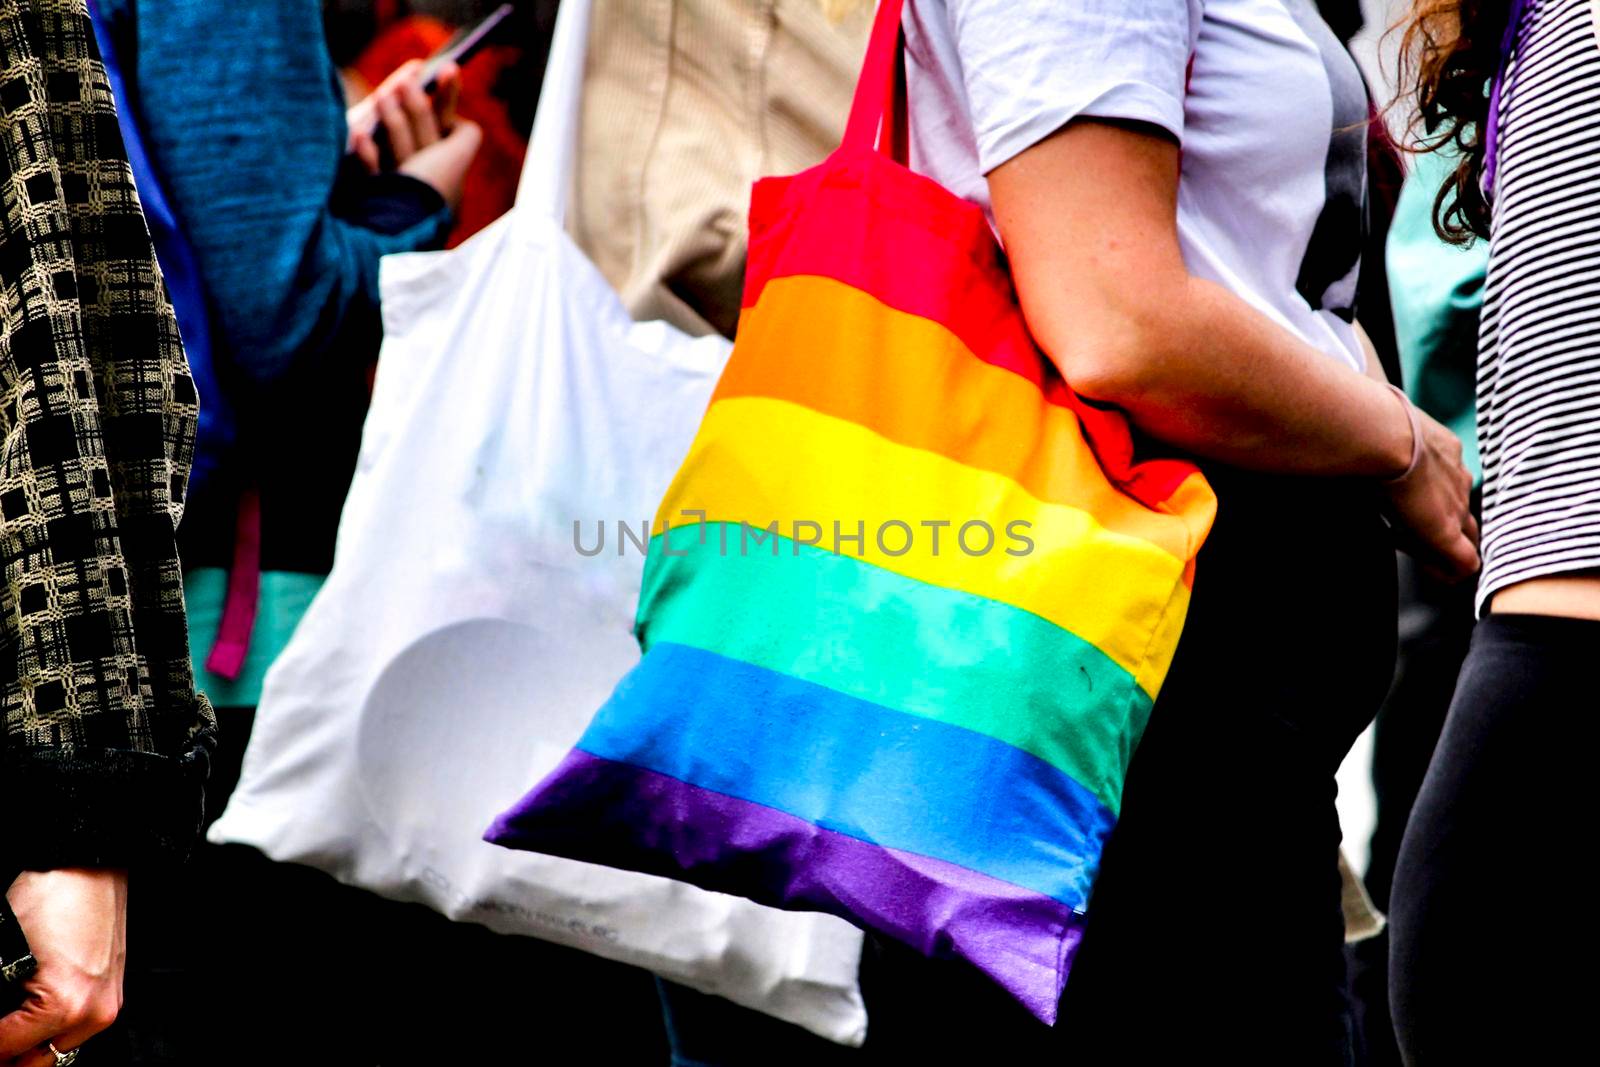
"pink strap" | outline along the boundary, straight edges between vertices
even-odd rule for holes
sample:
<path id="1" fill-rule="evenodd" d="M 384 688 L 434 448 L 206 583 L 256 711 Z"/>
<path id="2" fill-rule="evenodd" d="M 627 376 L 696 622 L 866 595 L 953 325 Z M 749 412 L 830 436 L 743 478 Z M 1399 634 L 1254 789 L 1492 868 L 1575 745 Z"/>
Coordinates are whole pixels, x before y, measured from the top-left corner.
<path id="1" fill-rule="evenodd" d="M 230 569 L 227 596 L 214 642 L 205 664 L 207 671 L 233 682 L 241 675 L 249 648 L 260 599 L 261 511 L 259 492 L 254 488 L 243 491 L 239 502 L 233 563 Z"/>
<path id="2" fill-rule="evenodd" d="M 878 135 L 886 117 L 892 122 L 895 112 L 892 106 L 896 94 L 903 0 L 880 0 L 842 146 L 865 151 L 877 145 L 885 154 L 892 152 L 895 139 L 893 135 L 880 139 Z"/>

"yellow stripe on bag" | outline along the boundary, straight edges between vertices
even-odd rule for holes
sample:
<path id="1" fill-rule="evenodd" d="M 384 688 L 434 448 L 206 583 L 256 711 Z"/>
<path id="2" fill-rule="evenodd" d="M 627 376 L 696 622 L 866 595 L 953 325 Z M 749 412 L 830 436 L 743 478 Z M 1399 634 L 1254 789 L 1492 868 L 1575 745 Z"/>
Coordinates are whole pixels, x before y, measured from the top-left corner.
<path id="1" fill-rule="evenodd" d="M 1040 615 L 1097 647 L 1134 676 L 1148 694 L 1157 692 L 1176 645 L 1178 628 L 1169 621 L 1190 595 L 1181 580 L 1186 563 L 1147 541 L 1105 529 L 1081 508 L 1039 501 L 1006 476 L 968 467 L 937 454 L 893 443 L 862 427 L 784 401 L 746 397 L 716 400 L 658 515 L 676 526 L 694 523 L 702 511 L 706 522 L 735 523 L 724 551 L 730 556 L 775 550 L 759 536 L 774 522 L 778 533 L 861 559 L 910 578 L 1008 604 Z M 681 547 L 692 533 L 678 529 L 671 543 Z"/>
<path id="2" fill-rule="evenodd" d="M 1038 499 L 1088 510 L 1103 527 L 1150 541 L 1182 560 L 1190 557 L 1200 534 L 1182 516 L 1210 522 L 1206 508 L 1180 508 L 1178 515 L 1154 512 L 1113 486 L 1097 462 L 1071 409 L 1042 401 L 1039 387 L 1015 373 L 980 360 L 944 325 L 888 307 L 869 294 L 827 277 L 793 276 L 769 281 L 756 305 L 743 311 L 739 328 L 740 346 L 718 384 L 716 398 L 754 396 L 788 401 L 871 429 L 892 441 L 936 452 L 967 466 L 1010 476 Z M 795 337 L 804 337 L 807 348 L 828 353 L 826 373 L 818 373 L 813 360 L 774 357 L 793 350 Z"/>

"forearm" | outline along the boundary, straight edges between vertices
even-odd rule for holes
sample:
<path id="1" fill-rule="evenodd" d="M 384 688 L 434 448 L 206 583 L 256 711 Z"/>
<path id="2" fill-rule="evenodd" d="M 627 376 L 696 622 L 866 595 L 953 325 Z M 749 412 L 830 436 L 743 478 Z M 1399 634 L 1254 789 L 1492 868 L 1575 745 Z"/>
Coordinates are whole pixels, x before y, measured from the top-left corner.
<path id="1" fill-rule="evenodd" d="M 1176 144 L 1162 135 L 1138 128 L 1088 121 L 1074 123 L 989 173 L 989 184 L 1024 312 L 1036 339 L 1080 395 L 1122 407 L 1137 426 L 1152 436 L 1203 457 L 1253 469 L 1286 473 L 1383 476 L 1401 473 L 1409 461 L 1412 437 L 1406 410 L 1386 388 L 1321 352 L 1229 290 L 1189 273 L 1176 228 L 1179 158 Z"/>
<path id="2" fill-rule="evenodd" d="M 1406 469 L 1412 449 L 1412 431 L 1404 407 L 1381 381 L 1355 372 L 1298 339 L 1232 293 L 1209 281 L 1185 276 L 1154 329 L 1139 342 L 1147 349 L 1128 358 L 1131 370 L 1098 378 L 1092 373 L 1079 390 L 1094 399 L 1118 405 L 1145 433 L 1196 454 L 1248 469 L 1332 476 L 1394 476 Z M 1068 360 L 1068 382 L 1075 377 Z"/>
<path id="3" fill-rule="evenodd" d="M 1285 474 L 1389 478 L 1388 502 L 1406 536 L 1439 573 L 1457 578 L 1477 569 L 1476 527 L 1468 505 L 1472 479 L 1461 464 L 1461 442 L 1380 382 L 1315 348 L 1229 290 L 1190 274 L 1178 233 L 1177 206 L 1181 167 L 1177 144 L 1164 131 L 1116 123 L 1076 121 L 989 172 L 990 191 L 1022 307 L 1034 337 L 1079 395 L 1120 406 L 1140 430 L 1192 453 L 1245 468 Z"/>
<path id="4" fill-rule="evenodd" d="M 1145 318 L 1158 325 L 1141 336 L 1124 337 L 1121 357 L 1089 359 L 1080 351 L 1062 362 L 1070 384 L 1078 366 L 1091 368 L 1080 393 L 1121 405 L 1136 425 L 1154 436 L 1199 455 L 1249 469 L 1294 475 L 1363 476 L 1386 479 L 1387 501 L 1408 544 L 1430 570 L 1448 579 L 1469 575 L 1478 568 L 1477 529 L 1469 507 L 1471 480 L 1461 463 L 1461 442 L 1390 389 L 1373 358 L 1364 374 L 1286 336 L 1284 331 L 1236 298 L 1208 283 L 1189 280 Z"/>

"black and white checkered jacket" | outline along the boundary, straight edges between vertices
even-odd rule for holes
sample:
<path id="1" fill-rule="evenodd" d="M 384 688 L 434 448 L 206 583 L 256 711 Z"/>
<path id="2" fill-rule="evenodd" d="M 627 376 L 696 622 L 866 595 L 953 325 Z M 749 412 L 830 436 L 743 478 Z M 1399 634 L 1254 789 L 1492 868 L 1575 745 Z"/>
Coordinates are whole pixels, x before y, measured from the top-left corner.
<path id="1" fill-rule="evenodd" d="M 0 567 L 0 696 L 5 720 L 0 742 L 0 867 L 128 866 L 185 853 L 197 839 L 214 718 L 192 677 L 175 532 L 181 515 L 198 409 L 176 324 L 140 208 L 84 0 L 0 0 Z"/>

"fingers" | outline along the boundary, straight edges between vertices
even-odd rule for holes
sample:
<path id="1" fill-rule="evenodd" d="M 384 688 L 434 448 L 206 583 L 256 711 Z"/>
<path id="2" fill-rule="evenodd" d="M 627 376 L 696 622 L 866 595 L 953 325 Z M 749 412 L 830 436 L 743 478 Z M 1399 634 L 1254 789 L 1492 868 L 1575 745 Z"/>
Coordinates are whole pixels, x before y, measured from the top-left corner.
<path id="1" fill-rule="evenodd" d="M 384 92 L 375 102 L 381 124 L 385 131 L 391 152 L 397 161 L 404 162 L 416 153 L 417 147 L 414 140 L 410 123 L 397 92 Z"/>
<path id="2" fill-rule="evenodd" d="M 46 1006 L 38 999 L 30 996 L 23 1006 L 0 1019 L 0 1057 L 26 1057 L 66 1029 L 68 1020 L 64 1011 Z M 53 1064 L 53 1056 L 47 1062 Z"/>
<path id="3" fill-rule="evenodd" d="M 377 120 L 373 97 L 370 93 L 346 111 L 346 121 L 349 137 L 347 144 L 347 151 L 355 152 L 355 140 L 358 133 L 376 130 Z"/>
<path id="4" fill-rule="evenodd" d="M 22 1052 L 8 1062 L 25 1067 L 54 1067 L 57 1059 L 48 1047 L 52 1043 L 61 1053 L 67 1053 L 82 1046 L 95 1036 L 109 1028 L 114 1022 L 118 1013 L 114 1007 L 85 1008 L 80 1024 L 55 1031 Z M 46 1028 L 52 1024 L 40 1024 Z"/>
<path id="5" fill-rule="evenodd" d="M 473 121 L 459 118 L 449 133 L 448 138 L 453 141 L 469 163 L 481 146 L 483 138 L 482 127 Z"/>
<path id="6" fill-rule="evenodd" d="M 400 65 L 382 82 L 382 87 L 390 87 L 409 82 L 417 82 L 425 65 L 425 61 L 421 59 L 410 59 Z"/>
<path id="7" fill-rule="evenodd" d="M 402 84 L 400 88 L 401 102 L 411 126 L 415 146 L 419 150 L 439 141 L 442 136 L 433 101 L 416 81 L 412 80 Z"/>
<path id="8" fill-rule="evenodd" d="M 381 168 L 381 153 L 372 129 L 352 131 L 350 149 L 371 174 L 377 174 Z"/>
<path id="9" fill-rule="evenodd" d="M 1476 543 L 1463 532 L 1450 545 L 1447 551 L 1455 580 L 1463 580 L 1476 573 L 1482 565 Z"/>
<path id="10" fill-rule="evenodd" d="M 48 1040 L 63 1054 L 81 1047 L 94 1037 L 109 1028 L 115 1020 L 118 1013 L 114 1008 L 107 1006 L 101 1010 L 88 1013 L 80 1025 L 69 1029 Z M 34 1050 L 28 1055 L 37 1056 L 38 1060 L 22 1059 L 18 1061 L 32 1067 L 36 1061 L 39 1067 L 54 1067 L 56 1060 L 55 1055 L 45 1046 Z"/>
<path id="11" fill-rule="evenodd" d="M 1481 567 L 1478 524 L 1471 511 L 1468 492 L 1457 493 L 1447 482 L 1431 492 L 1421 491 L 1402 495 L 1397 504 L 1395 532 L 1400 546 L 1419 563 L 1428 574 L 1443 583 L 1452 584 L 1474 575 Z"/>
<path id="12" fill-rule="evenodd" d="M 421 63 L 413 61 L 404 65 L 386 80 L 370 98 L 396 165 L 404 163 L 417 153 L 440 141 L 450 127 L 453 116 L 453 101 L 444 109 L 422 88 L 420 81 Z M 371 170 L 378 169 L 369 160 L 374 156 L 353 134 L 352 147 Z M 451 66 L 447 71 L 452 76 L 447 84 L 454 86 L 459 83 Z"/>
<path id="13" fill-rule="evenodd" d="M 1459 503 L 1453 527 L 1443 529 L 1434 540 L 1434 551 L 1439 555 L 1445 576 L 1452 582 L 1468 578 L 1479 570 L 1481 563 L 1479 552 L 1478 524 L 1471 511 L 1467 498 L 1463 496 Z"/>
<path id="14" fill-rule="evenodd" d="M 53 1042 L 62 1053 L 75 1049 L 111 1026 L 120 1011 L 120 995 L 115 989 L 94 991 L 79 1003 L 67 1004 L 65 998 L 31 995 L 23 1006 L 0 1020 L 0 1057 L 15 1057 L 15 1062 L 28 1066 L 37 1063 L 44 1067 L 53 1067 L 56 1058 L 48 1051 L 47 1044 Z"/>
<path id="15" fill-rule="evenodd" d="M 1463 452 L 1459 437 L 1423 413 L 1418 420 L 1425 439 L 1417 467 L 1402 481 L 1390 484 L 1390 501 L 1395 507 L 1403 544 L 1426 570 L 1440 580 L 1452 583 L 1469 577 L 1480 569 L 1478 524 L 1471 511 L 1472 478 L 1462 461 Z"/>
<path id="16" fill-rule="evenodd" d="M 1412 552 L 1413 557 L 1429 577 L 1443 585 L 1455 585 L 1471 577 L 1477 570 L 1475 565 L 1469 568 L 1459 559 L 1447 559 L 1436 554 L 1423 554 Z"/>
<path id="17" fill-rule="evenodd" d="M 457 121 L 457 106 L 460 94 L 460 68 L 454 63 L 448 63 L 441 67 L 436 76 L 436 87 L 433 94 L 438 121 L 441 128 L 447 131 L 452 129 Z"/>
<path id="18" fill-rule="evenodd" d="M 69 1021 L 67 1026 L 51 1039 L 59 1051 L 67 1052 L 86 1043 L 92 1038 L 111 1027 L 120 1013 L 122 1000 L 119 988 L 111 991 L 103 991 Z"/>
<path id="19" fill-rule="evenodd" d="M 33 1049 L 10 1062 L 16 1067 L 54 1067 L 57 1059 L 47 1046 Z M 63 1044 L 55 1041 L 56 1048 L 65 1053 L 79 1046 Z"/>
<path id="20" fill-rule="evenodd" d="M 1471 577 L 1480 569 L 1481 561 L 1477 545 L 1475 521 L 1469 515 L 1459 529 L 1446 531 L 1422 541 L 1413 542 L 1408 552 L 1435 578 L 1448 584 L 1453 584 Z"/>

